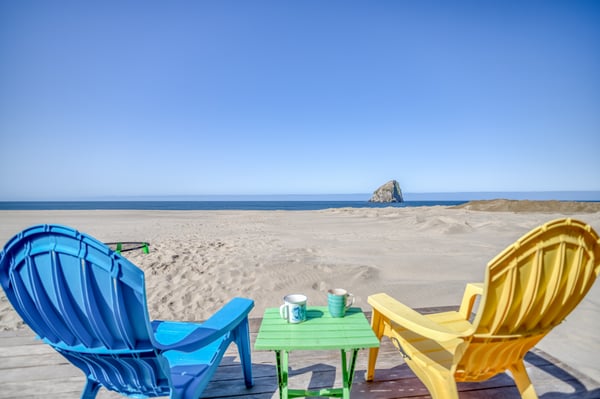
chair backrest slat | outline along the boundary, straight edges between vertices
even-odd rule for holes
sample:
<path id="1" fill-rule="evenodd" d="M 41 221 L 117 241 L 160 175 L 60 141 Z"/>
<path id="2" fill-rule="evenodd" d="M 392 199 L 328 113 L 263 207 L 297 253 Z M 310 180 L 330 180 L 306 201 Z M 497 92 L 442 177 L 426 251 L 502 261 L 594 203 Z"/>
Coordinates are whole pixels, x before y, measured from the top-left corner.
<path id="1" fill-rule="evenodd" d="M 80 280 L 82 288 L 83 308 L 95 336 L 105 347 L 113 347 L 115 343 L 114 337 L 107 324 L 104 320 L 104 313 L 97 310 L 101 308 L 99 301 L 99 295 L 96 280 L 92 277 L 93 271 L 92 266 L 82 258 L 82 266 Z"/>
<path id="2" fill-rule="evenodd" d="M 76 305 L 72 294 L 68 289 L 68 284 L 58 255 L 53 251 L 51 255 L 51 263 L 54 286 L 54 291 L 57 297 L 57 304 L 59 307 L 60 313 L 63 317 L 66 325 L 69 329 L 69 332 L 79 340 L 85 346 L 90 347 L 94 347 L 94 338 L 90 333 L 88 327 L 83 322 Z"/>
<path id="3" fill-rule="evenodd" d="M 527 284 L 523 287 L 522 306 L 519 307 L 514 323 L 518 325 L 526 322 L 531 319 L 534 307 L 537 305 L 537 291 L 542 279 L 541 272 L 539 265 L 543 260 L 539 252 L 536 252 L 535 257 L 536 258 L 531 261 L 539 266 L 533 268 L 529 277 L 533 283 Z M 531 323 L 535 325 L 537 321 Z"/>
<path id="4" fill-rule="evenodd" d="M 500 274 L 495 282 L 495 294 L 497 291 L 497 305 L 496 310 L 492 315 L 491 326 L 490 330 L 495 330 L 497 326 L 505 324 L 507 319 L 509 316 L 509 312 L 514 293 L 516 289 L 517 282 L 516 280 L 517 276 L 514 269 L 507 269 L 504 273 Z M 497 282 L 501 279 L 501 283 Z"/>
<path id="5" fill-rule="evenodd" d="M 111 295 L 113 311 L 115 317 L 114 321 L 115 325 L 124 344 L 128 346 L 131 350 L 135 348 L 135 333 L 133 330 L 133 323 L 130 319 L 127 311 L 125 294 L 123 291 L 127 289 L 127 288 L 120 284 L 118 284 L 115 277 L 112 286 Z"/>
<path id="6" fill-rule="evenodd" d="M 7 292 L 7 296 L 12 297 L 10 302 L 18 303 L 19 306 L 15 308 L 27 324 L 31 326 L 38 335 L 45 337 L 54 342 L 58 341 L 58 336 L 56 331 L 53 326 L 48 324 L 45 320 L 43 313 L 38 307 L 36 303 L 35 296 L 27 287 L 27 283 L 31 286 L 31 280 L 30 275 L 33 269 L 27 260 L 19 272 L 15 273 L 10 276 L 10 284 L 12 288 L 11 292 Z"/>
<path id="7" fill-rule="evenodd" d="M 60 313 L 54 300 L 55 294 L 51 299 L 40 275 L 40 271 L 30 257 L 26 263 L 28 272 L 30 289 L 34 301 L 39 315 L 53 332 L 59 340 L 64 342 L 68 345 L 74 345 L 76 342 L 76 338 L 71 332 L 65 322 L 64 316 Z M 51 283 L 49 276 L 45 274 L 44 280 L 49 286 Z"/>

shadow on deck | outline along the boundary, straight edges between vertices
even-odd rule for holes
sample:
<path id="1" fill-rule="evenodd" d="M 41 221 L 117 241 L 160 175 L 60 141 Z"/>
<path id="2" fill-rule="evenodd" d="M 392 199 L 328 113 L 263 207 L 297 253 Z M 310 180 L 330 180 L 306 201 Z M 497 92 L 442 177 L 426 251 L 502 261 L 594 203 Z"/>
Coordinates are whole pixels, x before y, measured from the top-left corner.
<path id="1" fill-rule="evenodd" d="M 28 329 L 0 333 L 0 398 L 79 398 L 84 384 L 82 373 L 49 347 L 35 340 L 32 332 Z M 365 377 L 368 353 L 365 349 L 359 353 L 351 396 L 354 399 L 370 398 L 377 399 L 408 398 L 416 399 L 429 398 L 428 392 L 404 362 L 391 343 L 385 338 L 381 345 L 374 382 L 365 382 Z M 279 397 L 273 351 L 253 351 L 252 357 L 255 386 L 250 389 L 245 388 L 236 348 L 232 345 L 203 396 L 207 398 L 251 398 L 262 399 Z M 526 356 L 526 366 L 540 399 L 600 399 L 600 383 L 578 372 L 538 349 L 534 349 Z M 316 389 L 341 386 L 340 354 L 336 351 L 299 351 L 290 353 L 290 387 Z M 484 382 L 459 384 L 460 399 L 516 399 L 521 398 L 509 374 L 502 374 Z M 261 319 L 253 318 L 250 322 L 251 337 L 253 346 Z M 101 389 L 97 399 L 110 399 L 123 398 L 119 394 Z M 419 310 L 426 313 L 448 310 L 448 308 L 428 308 Z"/>

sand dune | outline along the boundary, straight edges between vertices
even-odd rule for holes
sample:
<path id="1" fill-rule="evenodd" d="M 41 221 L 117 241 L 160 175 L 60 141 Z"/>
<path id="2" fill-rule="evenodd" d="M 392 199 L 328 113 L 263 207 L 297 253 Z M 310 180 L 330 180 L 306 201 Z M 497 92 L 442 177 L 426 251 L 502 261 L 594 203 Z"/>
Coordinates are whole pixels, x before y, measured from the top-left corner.
<path id="1" fill-rule="evenodd" d="M 600 202 L 583 202 L 571 201 L 539 200 L 535 201 L 529 200 L 517 200 L 498 199 L 492 200 L 471 201 L 465 204 L 456 206 L 457 209 L 464 209 L 494 212 L 504 212 L 508 211 L 513 212 L 557 212 L 565 214 L 570 213 L 593 213 L 600 212 Z"/>

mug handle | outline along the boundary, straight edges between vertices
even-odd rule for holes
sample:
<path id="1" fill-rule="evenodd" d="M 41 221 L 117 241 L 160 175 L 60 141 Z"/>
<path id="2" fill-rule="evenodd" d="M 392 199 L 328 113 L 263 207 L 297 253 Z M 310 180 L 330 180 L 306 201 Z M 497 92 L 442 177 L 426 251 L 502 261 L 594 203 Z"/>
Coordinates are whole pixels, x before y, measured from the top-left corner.
<path id="1" fill-rule="evenodd" d="M 289 309 L 287 305 L 285 304 L 280 306 L 280 315 L 282 319 L 288 320 L 289 318 Z"/>
<path id="2" fill-rule="evenodd" d="M 354 295 L 350 293 L 347 293 L 347 300 L 350 299 L 350 303 L 346 305 L 345 309 L 348 310 L 354 303 L 354 299 L 355 301 Z"/>

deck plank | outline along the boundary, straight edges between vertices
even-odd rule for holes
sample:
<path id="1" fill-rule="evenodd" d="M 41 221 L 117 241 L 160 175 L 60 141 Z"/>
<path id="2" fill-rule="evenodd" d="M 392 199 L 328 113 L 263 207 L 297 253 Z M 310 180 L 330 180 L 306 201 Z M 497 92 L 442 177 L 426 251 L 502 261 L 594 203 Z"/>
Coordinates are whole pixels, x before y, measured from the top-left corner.
<path id="1" fill-rule="evenodd" d="M 48 346 L 35 339 L 33 333 L 27 329 L 0 332 L 0 399 L 9 398 L 46 399 L 79 398 L 84 384 L 84 377 L 81 372 Z M 355 399 L 422 399 L 429 398 L 428 392 L 404 362 L 391 343 L 386 338 L 382 343 L 379 354 L 374 382 L 366 382 L 364 378 L 367 366 L 368 350 L 361 351 L 357 360 L 356 373 L 351 396 Z M 219 399 L 223 398 L 258 399 L 278 398 L 277 382 L 274 353 L 269 351 L 252 351 L 253 372 L 255 385 L 250 390 L 245 387 L 236 348 L 232 345 L 204 393 L 205 398 Z M 534 349 L 526 356 L 526 366 L 540 399 L 600 399 L 600 383 L 587 377 L 540 350 Z M 338 351 L 295 351 L 290 354 L 290 387 L 315 389 L 341 385 L 340 355 Z M 516 399 L 520 397 L 512 379 L 508 374 L 502 374 L 484 382 L 459 384 L 460 399 Z M 252 318 L 250 324 L 252 347 L 261 322 L 260 318 Z M 123 398 L 119 394 L 101 388 L 97 399 L 112 399 Z M 424 313 L 447 310 L 447 308 L 419 309 Z"/>

